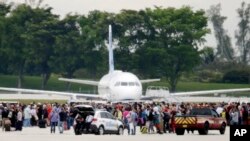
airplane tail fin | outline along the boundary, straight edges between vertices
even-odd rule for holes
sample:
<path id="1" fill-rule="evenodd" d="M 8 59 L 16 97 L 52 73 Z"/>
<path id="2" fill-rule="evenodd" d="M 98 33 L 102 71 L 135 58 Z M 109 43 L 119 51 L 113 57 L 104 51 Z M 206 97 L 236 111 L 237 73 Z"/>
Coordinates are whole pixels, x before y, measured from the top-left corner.
<path id="1" fill-rule="evenodd" d="M 108 47 L 109 55 L 109 73 L 113 72 L 114 70 L 114 59 L 113 54 L 112 39 L 112 28 L 110 24 L 109 26 L 109 43 Z"/>

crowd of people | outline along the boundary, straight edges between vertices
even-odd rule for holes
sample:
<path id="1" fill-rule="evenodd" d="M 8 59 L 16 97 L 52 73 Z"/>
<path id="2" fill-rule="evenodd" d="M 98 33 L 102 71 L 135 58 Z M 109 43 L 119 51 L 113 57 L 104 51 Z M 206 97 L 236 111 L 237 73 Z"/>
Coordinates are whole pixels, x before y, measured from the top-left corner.
<path id="1" fill-rule="evenodd" d="M 157 133 L 161 134 L 166 133 L 175 133 L 175 115 L 184 115 L 188 114 L 192 108 L 198 108 L 207 107 L 216 110 L 219 116 L 226 119 L 228 125 L 243 125 L 250 124 L 250 103 L 205 103 L 177 103 L 153 102 L 149 103 L 135 102 L 133 103 L 117 103 L 113 104 L 109 103 L 105 104 L 95 103 L 89 103 L 96 109 L 104 109 L 113 114 L 115 118 L 122 121 L 129 134 L 133 135 L 141 131 L 136 131 L 136 127 L 139 126 L 140 128 L 147 127 L 147 133 Z M 72 127 L 74 122 L 77 115 L 77 111 L 74 107 L 76 103 L 72 104 L 44 103 L 34 103 L 26 105 L 21 103 L 14 103 L 10 104 L 6 103 L 0 103 L 0 124 L 4 132 L 5 125 L 8 124 L 16 131 L 22 131 L 22 127 L 23 128 L 34 126 L 42 126 L 42 125 L 51 127 L 51 133 L 56 133 L 56 126 L 58 126 L 59 133 L 63 133 L 65 129 L 66 130 L 70 130 Z"/>

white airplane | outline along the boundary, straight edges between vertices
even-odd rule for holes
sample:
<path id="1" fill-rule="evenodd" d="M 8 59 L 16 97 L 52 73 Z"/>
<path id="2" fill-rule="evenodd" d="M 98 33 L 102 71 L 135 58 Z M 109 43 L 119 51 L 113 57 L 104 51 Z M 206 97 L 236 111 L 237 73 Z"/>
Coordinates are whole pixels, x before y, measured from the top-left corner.
<path id="1" fill-rule="evenodd" d="M 90 99 L 102 99 L 110 101 L 139 100 L 147 100 L 161 97 L 157 96 L 142 96 L 142 83 L 147 83 L 151 82 L 160 81 L 160 79 L 155 79 L 139 80 L 137 76 L 129 72 L 124 72 L 120 70 L 114 70 L 114 60 L 113 56 L 112 37 L 112 30 L 110 24 L 109 29 L 109 44 L 108 48 L 109 52 L 109 73 L 103 76 L 100 80 L 101 81 L 83 80 L 75 79 L 59 78 L 59 80 L 69 82 L 84 84 L 98 86 L 98 95 L 91 94 L 75 93 L 65 92 L 53 91 L 49 91 L 29 89 L 24 89 L 12 88 L 0 87 L 0 90 L 7 91 L 12 91 L 26 93 L 30 93 L 56 95 L 62 95 L 69 96 L 73 99 L 77 99 L 79 97 Z M 238 89 L 231 89 L 213 90 L 201 91 L 185 92 L 173 93 L 169 93 L 169 95 L 174 96 L 185 96 L 213 94 L 220 94 L 242 92 L 246 91 L 250 91 L 250 88 L 242 88 Z"/>
<path id="2" fill-rule="evenodd" d="M 124 72 L 120 70 L 114 70 L 114 60 L 113 56 L 112 37 L 112 29 L 110 24 L 109 26 L 109 44 L 108 48 L 109 54 L 109 73 L 103 76 L 100 80 L 101 81 L 83 80 L 75 79 L 59 78 L 59 80 L 69 82 L 84 84 L 98 86 L 98 95 L 87 94 L 77 93 L 62 92 L 52 91 L 34 90 L 30 89 L 26 89 L 8 88 L 0 87 L 0 90 L 11 91 L 23 92 L 30 93 L 38 93 L 64 95 L 69 95 L 76 99 L 76 97 L 84 97 L 90 99 L 105 99 L 109 101 L 130 100 L 140 100 L 142 95 L 142 83 L 147 83 L 151 82 L 160 81 L 160 79 L 155 79 L 139 80 L 137 76 L 129 72 Z"/>

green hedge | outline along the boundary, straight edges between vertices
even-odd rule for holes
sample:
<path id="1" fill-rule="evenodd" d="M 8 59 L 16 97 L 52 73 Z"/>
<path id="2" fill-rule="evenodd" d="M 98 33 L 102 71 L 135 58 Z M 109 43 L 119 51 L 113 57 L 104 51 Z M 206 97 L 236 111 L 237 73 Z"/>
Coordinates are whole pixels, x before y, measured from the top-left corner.
<path id="1" fill-rule="evenodd" d="M 250 71 L 248 70 L 233 70 L 226 72 L 223 77 L 223 82 L 228 83 L 237 83 L 246 84 L 250 83 Z"/>

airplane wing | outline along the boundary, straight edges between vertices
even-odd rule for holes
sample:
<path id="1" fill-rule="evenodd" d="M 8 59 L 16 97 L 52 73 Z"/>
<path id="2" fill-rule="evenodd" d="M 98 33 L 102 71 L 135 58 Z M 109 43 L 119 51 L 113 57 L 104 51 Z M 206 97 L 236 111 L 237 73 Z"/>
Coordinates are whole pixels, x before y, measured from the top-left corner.
<path id="1" fill-rule="evenodd" d="M 240 88 L 236 89 L 228 89 L 214 90 L 210 90 L 198 91 L 182 92 L 170 93 L 170 95 L 175 96 L 187 96 L 200 95 L 215 94 L 223 94 L 232 93 L 241 92 L 245 92 L 250 91 L 250 88 Z"/>
<path id="2" fill-rule="evenodd" d="M 98 86 L 99 82 L 98 81 L 86 80 L 74 79 L 60 78 L 58 79 L 61 81 L 70 82 L 83 84 L 90 85 Z"/>
<path id="3" fill-rule="evenodd" d="M 161 96 L 141 96 L 140 100 L 151 100 L 164 98 Z"/>
<path id="4" fill-rule="evenodd" d="M 144 80 L 140 80 L 141 83 L 147 83 L 160 81 L 160 79 L 148 79 Z"/>
<path id="5" fill-rule="evenodd" d="M 29 93 L 29 94 L 32 93 L 36 94 L 51 95 L 53 94 L 54 95 L 68 96 L 73 98 L 76 99 L 78 97 L 80 97 L 88 99 L 105 99 L 105 98 L 99 95 L 93 94 L 89 94 L 77 93 L 67 92 L 51 91 L 43 90 L 27 89 L 11 88 L 4 87 L 0 87 L 0 91 L 9 91 L 14 92 Z"/>
<path id="6" fill-rule="evenodd" d="M 205 95 L 218 94 L 225 94 L 232 93 L 245 92 L 250 91 L 250 88 L 245 88 L 229 89 L 211 90 L 197 91 L 183 92 L 169 93 L 168 89 L 165 89 L 165 87 L 157 87 L 154 89 L 147 89 L 146 94 L 145 96 L 142 96 L 140 100 L 151 100 L 155 99 L 170 98 L 174 98 L 174 99 L 179 97 L 183 97 L 184 98 L 185 96 L 204 95 L 201 97 L 207 98 L 203 96 Z"/>

